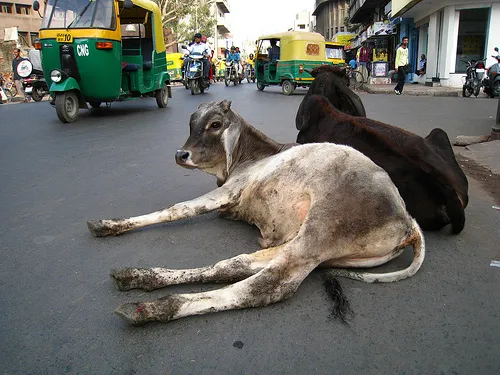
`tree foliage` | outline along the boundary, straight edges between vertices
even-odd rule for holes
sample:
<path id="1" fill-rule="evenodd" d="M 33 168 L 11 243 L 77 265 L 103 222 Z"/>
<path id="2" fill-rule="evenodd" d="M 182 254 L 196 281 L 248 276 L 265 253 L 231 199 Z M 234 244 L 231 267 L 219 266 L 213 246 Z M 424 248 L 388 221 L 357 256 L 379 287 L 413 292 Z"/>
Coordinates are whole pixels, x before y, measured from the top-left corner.
<path id="1" fill-rule="evenodd" d="M 215 15 L 211 11 L 213 3 L 205 0 L 155 0 L 159 6 L 162 14 L 163 27 L 167 27 L 171 29 L 173 33 L 175 41 L 173 43 L 190 40 L 197 31 L 208 37 L 213 37 L 216 21 Z"/>

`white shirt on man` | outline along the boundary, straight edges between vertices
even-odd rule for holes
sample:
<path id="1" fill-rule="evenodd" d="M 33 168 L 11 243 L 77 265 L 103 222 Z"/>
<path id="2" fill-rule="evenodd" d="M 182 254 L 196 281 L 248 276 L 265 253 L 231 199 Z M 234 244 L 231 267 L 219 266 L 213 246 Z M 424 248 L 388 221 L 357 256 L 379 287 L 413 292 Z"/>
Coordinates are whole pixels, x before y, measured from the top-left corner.
<path id="1" fill-rule="evenodd" d="M 208 44 L 200 42 L 201 43 L 194 43 L 189 47 L 188 48 L 189 52 L 192 53 L 208 54 L 210 57 L 211 53 L 211 50 Z"/>

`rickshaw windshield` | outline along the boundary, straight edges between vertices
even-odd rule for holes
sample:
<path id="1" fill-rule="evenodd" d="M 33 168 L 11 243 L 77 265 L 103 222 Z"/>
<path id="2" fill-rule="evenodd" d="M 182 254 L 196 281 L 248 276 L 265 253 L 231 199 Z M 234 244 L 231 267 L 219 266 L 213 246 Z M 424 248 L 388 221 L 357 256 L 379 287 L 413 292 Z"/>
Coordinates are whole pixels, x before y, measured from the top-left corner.
<path id="1" fill-rule="evenodd" d="M 75 28 L 91 28 L 116 29 L 116 18 L 113 0 L 48 0 L 46 4 L 45 13 L 42 23 L 41 29 L 59 29 L 64 28 L 68 29 Z"/>

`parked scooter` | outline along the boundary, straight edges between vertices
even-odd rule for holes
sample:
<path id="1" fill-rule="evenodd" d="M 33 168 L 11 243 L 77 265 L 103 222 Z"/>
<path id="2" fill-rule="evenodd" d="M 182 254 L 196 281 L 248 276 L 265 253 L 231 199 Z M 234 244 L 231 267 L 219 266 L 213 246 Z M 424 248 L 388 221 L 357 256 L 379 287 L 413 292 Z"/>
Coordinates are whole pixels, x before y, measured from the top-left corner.
<path id="1" fill-rule="evenodd" d="M 226 86 L 229 86 L 230 82 L 233 82 L 235 86 L 240 83 L 241 83 L 241 77 L 238 75 L 237 70 L 237 66 L 238 62 L 235 62 L 230 60 L 226 62 L 226 70 L 224 80 Z"/>
<path id="2" fill-rule="evenodd" d="M 475 60 L 467 61 L 461 60 L 467 64 L 466 75 L 462 93 L 464 97 L 469 97 L 473 94 L 477 97 L 479 94 L 483 79 L 485 71 L 485 66 L 484 61 L 479 60 L 477 61 Z"/>
<path id="3" fill-rule="evenodd" d="M 192 53 L 188 56 L 186 66 L 185 64 L 185 69 L 183 82 L 186 88 L 191 88 L 191 95 L 202 93 L 210 87 L 210 81 L 203 76 L 204 66 L 205 62 L 203 60 L 206 51 L 205 49 L 204 53 Z M 185 48 L 184 46 L 181 48 Z"/>
<path id="4" fill-rule="evenodd" d="M 25 71 L 26 77 L 22 79 L 23 87 L 25 94 L 30 96 L 33 100 L 38 102 L 42 100 L 44 96 L 49 94 L 49 89 L 44 77 L 43 71 L 41 63 L 40 50 L 30 50 L 28 53 L 29 61 L 26 61 L 27 66 Z"/>
<path id="5" fill-rule="evenodd" d="M 487 74 L 482 83 L 483 89 L 485 93 L 491 98 L 493 98 L 496 96 L 500 96 L 500 55 L 499 50 L 496 46 L 495 49 L 496 55 L 491 56 L 498 61 L 487 69 Z"/>

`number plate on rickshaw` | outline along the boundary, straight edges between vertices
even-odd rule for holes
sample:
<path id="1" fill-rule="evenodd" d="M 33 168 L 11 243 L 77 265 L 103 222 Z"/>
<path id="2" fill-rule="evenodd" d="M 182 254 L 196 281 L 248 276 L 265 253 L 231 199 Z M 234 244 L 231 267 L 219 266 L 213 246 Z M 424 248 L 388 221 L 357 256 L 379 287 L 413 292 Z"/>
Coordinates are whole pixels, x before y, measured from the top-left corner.
<path id="1" fill-rule="evenodd" d="M 56 37 L 56 41 L 62 43 L 71 43 L 72 41 L 72 35 L 69 33 L 57 33 Z"/>

